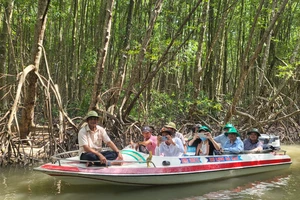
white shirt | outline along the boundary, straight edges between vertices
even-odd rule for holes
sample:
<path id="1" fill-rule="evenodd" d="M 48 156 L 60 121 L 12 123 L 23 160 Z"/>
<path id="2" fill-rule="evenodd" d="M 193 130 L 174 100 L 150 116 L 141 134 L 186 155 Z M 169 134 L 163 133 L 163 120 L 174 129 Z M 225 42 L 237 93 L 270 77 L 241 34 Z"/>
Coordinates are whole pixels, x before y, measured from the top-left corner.
<path id="1" fill-rule="evenodd" d="M 179 138 L 175 137 L 176 138 L 172 138 L 172 139 L 175 144 L 175 145 L 172 144 L 168 145 L 164 142 L 162 142 L 159 146 L 159 147 L 158 155 L 169 156 L 181 156 L 184 151 L 184 148 L 182 142 Z"/>
<path id="2" fill-rule="evenodd" d="M 91 131 L 88 125 L 87 125 L 80 129 L 80 130 L 78 134 L 79 152 L 79 156 L 80 154 L 85 152 L 83 146 L 83 145 L 87 145 L 92 148 L 96 150 L 101 151 L 102 147 L 102 142 L 107 143 L 110 141 L 111 141 L 104 128 L 98 125 L 96 127 L 96 131 Z"/>

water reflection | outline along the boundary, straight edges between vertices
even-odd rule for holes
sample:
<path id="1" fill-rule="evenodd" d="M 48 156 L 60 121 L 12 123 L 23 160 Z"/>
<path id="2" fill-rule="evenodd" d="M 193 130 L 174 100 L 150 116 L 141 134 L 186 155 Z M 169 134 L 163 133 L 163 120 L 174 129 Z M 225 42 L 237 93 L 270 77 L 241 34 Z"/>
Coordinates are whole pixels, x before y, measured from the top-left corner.
<path id="1" fill-rule="evenodd" d="M 300 146 L 284 146 L 288 153 L 292 157 L 293 163 L 290 169 L 248 176 L 233 178 L 226 180 L 194 184 L 164 186 L 146 187 L 114 186 L 81 186 L 71 185 L 41 173 L 33 171 L 30 169 L 8 168 L 0 168 L 0 199 L 11 200 L 28 199 L 33 200 L 37 199 L 50 200 L 70 199 L 74 200 L 91 199 L 105 199 L 124 200 L 128 199 L 133 200 L 137 199 L 142 200 L 154 200 L 158 199 L 169 200 L 191 200 L 214 199 L 253 199 L 257 200 L 262 199 L 282 200 L 286 199 L 290 200 L 299 199 L 300 191 L 298 188 L 300 187 L 300 159 L 296 153 L 300 151 Z"/>

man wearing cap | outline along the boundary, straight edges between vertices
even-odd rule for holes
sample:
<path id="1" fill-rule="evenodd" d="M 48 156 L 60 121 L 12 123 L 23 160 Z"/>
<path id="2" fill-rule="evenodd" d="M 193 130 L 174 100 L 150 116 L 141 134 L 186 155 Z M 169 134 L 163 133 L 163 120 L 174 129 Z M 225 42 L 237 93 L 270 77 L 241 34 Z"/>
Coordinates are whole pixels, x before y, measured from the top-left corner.
<path id="1" fill-rule="evenodd" d="M 173 122 L 169 122 L 168 124 L 164 125 L 164 128 L 166 128 L 172 131 L 172 132 L 175 137 L 180 139 L 181 140 L 184 147 L 184 149 L 186 149 L 186 145 L 184 137 L 182 133 L 178 132 L 176 128 L 176 124 Z"/>
<path id="2" fill-rule="evenodd" d="M 159 136 L 160 138 L 158 141 L 158 147 L 156 151 L 156 155 L 163 156 L 181 156 L 184 152 L 184 148 L 182 143 L 180 139 L 176 137 L 173 137 L 173 133 L 171 130 L 167 129 L 162 129 L 161 133 L 160 131 L 161 136 Z"/>
<path id="3" fill-rule="evenodd" d="M 262 141 L 261 143 L 258 139 L 260 136 L 260 131 L 259 133 L 258 129 L 254 128 L 248 132 L 247 135 L 249 136 L 248 138 L 244 140 L 244 150 L 247 150 L 255 152 L 255 151 L 259 151 L 263 150 L 263 146 Z"/>
<path id="4" fill-rule="evenodd" d="M 100 159 L 100 163 L 95 161 L 95 165 L 104 165 L 107 163 L 107 159 L 103 154 L 104 152 L 101 153 L 102 147 L 102 142 L 103 142 L 113 150 L 112 154 L 110 154 L 113 159 L 123 160 L 122 153 L 121 155 L 120 151 L 113 142 L 112 142 L 107 134 L 106 130 L 102 127 L 98 125 L 98 123 L 99 117 L 97 112 L 95 111 L 89 111 L 84 119 L 85 119 L 87 123 L 88 124 L 81 128 L 78 134 L 79 152 L 80 160 L 99 161 Z M 92 163 L 93 162 L 89 162 L 88 161 L 87 166 Z"/>
<path id="5" fill-rule="evenodd" d="M 143 134 L 144 140 L 145 141 L 141 142 L 136 143 L 138 144 L 137 149 L 139 145 L 142 145 L 146 147 L 149 152 L 151 151 L 154 155 L 155 153 L 155 151 L 157 143 L 157 137 L 152 135 L 153 131 L 153 130 L 154 129 L 149 126 L 143 126 L 141 129 L 142 134 Z M 133 146 L 135 146 L 134 144 Z"/>

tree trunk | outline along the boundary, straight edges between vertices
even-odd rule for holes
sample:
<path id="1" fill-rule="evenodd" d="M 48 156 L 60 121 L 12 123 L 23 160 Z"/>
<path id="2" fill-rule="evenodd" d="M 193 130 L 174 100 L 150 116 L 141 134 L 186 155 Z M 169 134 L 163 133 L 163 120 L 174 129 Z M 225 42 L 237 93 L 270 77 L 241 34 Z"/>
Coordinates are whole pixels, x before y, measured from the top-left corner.
<path id="1" fill-rule="evenodd" d="M 133 69 L 131 73 L 131 77 L 128 85 L 126 94 L 122 103 L 121 109 L 125 108 L 124 109 L 125 111 L 121 117 L 122 118 L 126 118 L 130 111 L 132 107 L 133 106 L 126 106 L 129 102 L 132 92 L 135 88 L 135 86 L 139 77 L 138 75 L 141 69 L 142 65 L 148 46 L 149 43 L 151 39 L 152 32 L 154 28 L 155 23 L 160 12 L 162 7 L 162 1 L 164 0 L 157 0 L 155 4 L 155 6 L 150 17 L 149 24 L 147 28 L 146 34 L 144 38 L 140 49 L 136 66 Z"/>
<path id="2" fill-rule="evenodd" d="M 49 9 L 50 0 L 39 0 L 38 4 L 38 8 L 37 19 L 35 26 L 35 30 L 33 43 L 31 51 L 31 58 L 30 62 L 34 65 L 35 69 L 28 74 L 28 80 L 27 78 L 28 85 L 25 86 L 25 91 L 24 108 L 22 111 L 20 131 L 20 138 L 26 138 L 30 131 L 30 127 L 34 124 L 34 111 L 36 95 L 37 85 L 37 77 L 35 73 L 39 71 L 39 67 L 42 54 L 42 48 L 45 30 L 46 26 L 47 16 L 48 7 Z"/>
<path id="3" fill-rule="evenodd" d="M 6 76 L 8 70 L 6 66 L 7 50 L 7 45 L 9 37 L 9 27 L 8 29 L 11 20 L 11 16 L 13 5 L 13 1 L 9 0 L 6 0 L 3 5 L 4 13 L 3 11 L 2 30 L 0 34 L 0 85 L 0 113 L 2 112 L 1 111 L 7 109 L 8 100 L 9 99 L 4 97 L 8 91 L 6 90 L 5 86 L 8 82 Z"/>
<path id="4" fill-rule="evenodd" d="M 96 109 L 98 109 L 98 105 L 97 105 L 100 99 L 102 84 L 103 86 L 103 81 L 102 79 L 104 70 L 108 47 L 111 36 L 110 34 L 111 32 L 112 14 L 113 10 L 114 0 L 109 0 L 107 3 L 106 9 L 106 13 L 102 40 L 99 52 L 98 53 L 98 60 L 96 66 L 96 75 L 94 81 L 93 91 L 91 100 L 89 108 L 89 110 Z"/>
<path id="5" fill-rule="evenodd" d="M 202 13 L 201 17 L 200 22 L 204 23 L 203 24 L 200 29 L 199 37 L 198 42 L 198 48 L 196 54 L 196 63 L 194 73 L 194 83 L 193 81 L 194 87 L 194 91 L 193 98 L 196 99 L 198 98 L 200 91 L 200 86 L 203 69 L 202 62 L 204 39 L 206 32 L 206 24 L 209 8 L 210 1 L 208 0 L 209 1 L 204 1 Z"/>
<path id="6" fill-rule="evenodd" d="M 241 64 L 241 69 L 242 69 L 239 80 L 239 86 L 236 91 L 231 105 L 227 113 L 226 114 L 224 121 L 228 122 L 232 116 L 236 111 L 236 107 L 240 99 L 240 97 L 244 88 L 244 85 L 246 80 L 249 73 L 253 67 L 254 63 L 258 56 L 268 36 L 273 29 L 274 26 L 279 17 L 282 13 L 285 7 L 288 2 L 288 0 L 284 0 L 281 5 L 276 14 L 275 14 L 273 19 L 271 20 L 269 25 L 265 31 L 258 45 L 257 45 L 253 54 L 247 64 L 246 60 L 246 56 L 249 52 L 251 47 L 251 42 L 253 35 L 253 31 L 256 25 L 260 11 L 261 11 L 264 0 L 261 0 L 261 3 L 258 9 L 256 17 L 255 17 L 253 26 L 249 36 L 248 42 L 245 53 L 242 59 Z"/>

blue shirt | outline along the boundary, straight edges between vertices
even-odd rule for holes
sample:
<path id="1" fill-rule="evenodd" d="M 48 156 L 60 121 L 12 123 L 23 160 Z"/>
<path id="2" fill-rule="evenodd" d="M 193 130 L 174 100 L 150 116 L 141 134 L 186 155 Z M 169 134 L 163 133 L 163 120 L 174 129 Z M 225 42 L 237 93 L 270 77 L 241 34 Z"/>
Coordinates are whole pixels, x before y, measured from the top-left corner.
<path id="1" fill-rule="evenodd" d="M 229 141 L 228 137 L 223 133 L 218 136 L 214 137 L 214 140 L 218 143 L 220 143 L 222 148 L 223 148 L 226 142 Z M 236 137 L 238 138 L 236 139 L 241 141 L 240 137 Z"/>
<path id="2" fill-rule="evenodd" d="M 244 150 L 244 144 L 241 140 L 237 138 L 232 144 L 230 141 L 231 140 L 227 140 L 222 148 L 223 148 L 224 151 L 229 151 L 231 153 L 239 153 Z"/>
<path id="3" fill-rule="evenodd" d="M 218 143 L 220 143 L 222 147 L 223 147 L 225 143 L 228 139 L 228 137 L 223 133 L 218 136 L 214 137 L 214 140 Z"/>
<path id="4" fill-rule="evenodd" d="M 249 138 L 245 140 L 244 141 L 244 150 L 250 150 L 254 149 L 258 147 L 262 147 L 260 148 L 263 149 L 263 145 L 262 142 L 259 141 L 259 139 L 256 143 L 252 143 L 250 139 Z"/>

